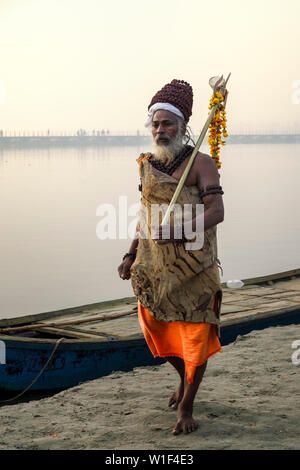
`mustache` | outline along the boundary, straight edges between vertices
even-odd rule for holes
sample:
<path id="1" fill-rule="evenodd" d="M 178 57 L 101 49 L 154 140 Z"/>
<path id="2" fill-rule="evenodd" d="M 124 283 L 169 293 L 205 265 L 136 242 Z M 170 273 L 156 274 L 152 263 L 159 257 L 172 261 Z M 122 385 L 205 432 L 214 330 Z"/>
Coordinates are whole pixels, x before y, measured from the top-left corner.
<path id="1" fill-rule="evenodd" d="M 155 137 L 155 142 L 157 143 L 161 141 L 167 141 L 167 143 L 170 143 L 171 139 L 168 135 L 162 134 L 159 135 Z"/>

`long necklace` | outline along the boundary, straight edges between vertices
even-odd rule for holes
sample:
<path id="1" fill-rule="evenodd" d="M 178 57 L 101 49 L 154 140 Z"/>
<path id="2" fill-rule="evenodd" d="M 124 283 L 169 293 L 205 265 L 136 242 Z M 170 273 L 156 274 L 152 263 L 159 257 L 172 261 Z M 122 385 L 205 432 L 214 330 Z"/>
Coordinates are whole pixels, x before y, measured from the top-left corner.
<path id="1" fill-rule="evenodd" d="M 182 150 L 178 153 L 174 159 L 170 164 L 166 166 L 161 162 L 155 159 L 153 155 L 150 156 L 148 160 L 154 168 L 167 174 L 171 176 L 174 172 L 187 157 L 191 155 L 194 149 L 195 148 L 189 145 L 185 145 Z"/>

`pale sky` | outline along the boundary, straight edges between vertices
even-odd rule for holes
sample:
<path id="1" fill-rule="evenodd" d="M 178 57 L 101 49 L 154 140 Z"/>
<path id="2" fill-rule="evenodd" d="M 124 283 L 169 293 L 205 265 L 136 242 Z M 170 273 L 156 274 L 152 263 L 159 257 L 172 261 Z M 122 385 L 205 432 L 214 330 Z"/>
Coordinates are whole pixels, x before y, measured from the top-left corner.
<path id="1" fill-rule="evenodd" d="M 148 105 L 152 97 L 161 87 L 175 78 L 188 81 L 194 89 L 194 105 L 190 126 L 195 133 L 199 132 L 206 120 L 211 92 L 208 81 L 211 76 L 232 73 L 228 85 L 229 94 L 227 109 L 229 134 L 246 131 L 255 132 L 283 132 L 300 129 L 300 26 L 300 0 L 253 0 L 248 2 L 239 0 L 216 0 L 212 1 L 188 0 L 44 0 L 0 0 L 0 128 L 8 131 L 73 132 L 80 128 L 90 131 L 94 129 L 109 129 L 111 133 L 149 133 L 144 127 Z"/>

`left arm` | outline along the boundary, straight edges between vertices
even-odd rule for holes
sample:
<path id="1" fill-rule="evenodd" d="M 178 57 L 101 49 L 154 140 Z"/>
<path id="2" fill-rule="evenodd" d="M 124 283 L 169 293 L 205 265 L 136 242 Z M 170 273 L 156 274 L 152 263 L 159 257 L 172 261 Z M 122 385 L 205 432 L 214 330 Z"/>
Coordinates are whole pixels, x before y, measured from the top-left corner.
<path id="1" fill-rule="evenodd" d="M 197 156 L 194 163 L 194 170 L 196 174 L 198 190 L 205 192 L 209 186 L 220 186 L 219 174 L 216 166 L 212 158 L 208 155 L 203 154 Z M 221 194 L 208 194 L 203 196 L 204 212 L 204 231 L 216 225 L 224 220 L 224 208 L 222 196 Z M 192 221 L 192 227 L 194 231 L 196 228 L 196 217 Z"/>

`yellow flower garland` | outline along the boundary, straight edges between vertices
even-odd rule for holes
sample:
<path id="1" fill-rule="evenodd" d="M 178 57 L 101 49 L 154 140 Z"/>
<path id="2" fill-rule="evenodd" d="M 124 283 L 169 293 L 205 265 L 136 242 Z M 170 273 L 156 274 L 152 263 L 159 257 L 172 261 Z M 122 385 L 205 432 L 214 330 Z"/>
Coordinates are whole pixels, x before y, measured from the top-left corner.
<path id="1" fill-rule="evenodd" d="M 208 141 L 210 149 L 211 156 L 215 162 L 218 169 L 221 168 L 220 155 L 220 145 L 224 146 L 226 142 L 222 140 L 221 135 L 225 138 L 229 136 L 226 129 L 226 121 L 227 123 L 225 107 L 221 102 L 225 99 L 220 92 L 216 92 L 216 96 L 213 95 L 210 101 L 209 110 L 211 110 L 216 104 L 220 104 L 219 105 L 209 127 L 209 132 Z"/>

